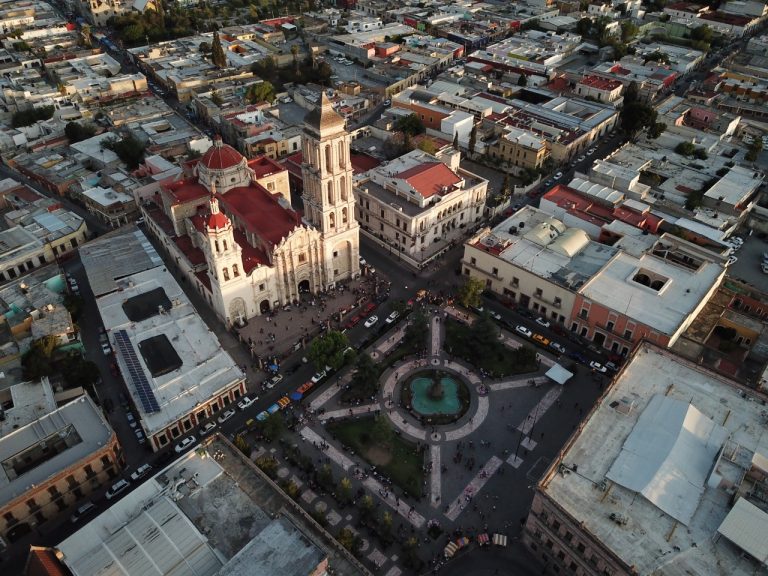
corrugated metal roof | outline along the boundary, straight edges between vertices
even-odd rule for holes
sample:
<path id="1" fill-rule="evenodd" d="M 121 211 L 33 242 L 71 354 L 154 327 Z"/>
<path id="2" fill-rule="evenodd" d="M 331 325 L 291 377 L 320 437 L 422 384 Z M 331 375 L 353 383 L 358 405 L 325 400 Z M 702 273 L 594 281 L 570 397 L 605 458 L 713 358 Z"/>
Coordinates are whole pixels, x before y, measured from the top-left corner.
<path id="1" fill-rule="evenodd" d="M 741 497 L 736 503 L 718 529 L 718 532 L 764 565 L 768 563 L 768 515 L 763 511 L 745 499 Z"/>

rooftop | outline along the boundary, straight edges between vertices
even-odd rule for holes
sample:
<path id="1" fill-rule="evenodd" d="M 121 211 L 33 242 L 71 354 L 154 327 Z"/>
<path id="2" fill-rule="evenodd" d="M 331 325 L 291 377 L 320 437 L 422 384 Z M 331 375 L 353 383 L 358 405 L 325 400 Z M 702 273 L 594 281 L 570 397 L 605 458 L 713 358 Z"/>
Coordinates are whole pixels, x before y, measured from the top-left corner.
<path id="1" fill-rule="evenodd" d="M 680 265 L 652 254 L 645 254 L 639 257 L 620 252 L 579 291 L 584 297 L 624 314 L 667 336 L 673 336 L 720 282 L 725 273 L 724 265 L 716 262 L 703 260 L 696 269 Z"/>
<path id="2" fill-rule="evenodd" d="M 118 192 L 111 188 L 105 188 L 98 186 L 84 190 L 83 194 L 94 202 L 104 207 L 108 207 L 117 204 L 123 204 L 131 202 L 135 199 L 131 196 Z"/>
<path id="3" fill-rule="evenodd" d="M 589 533 L 599 540 L 638 574 L 663 574 L 667 576 L 688 576 L 692 574 L 711 574 L 715 565 L 719 571 L 736 576 L 745 576 L 759 571 L 757 566 L 726 540 L 712 537 L 730 511 L 732 481 L 737 484 L 749 469 L 751 453 L 766 453 L 765 417 L 762 403 L 731 383 L 666 351 L 649 344 L 642 344 L 578 431 L 540 484 L 539 490 L 558 505 Z M 689 433 L 674 437 L 678 441 L 691 440 L 705 429 L 724 428 L 724 432 L 710 437 L 713 450 L 696 449 L 701 458 L 695 466 L 700 472 L 695 474 L 691 468 L 682 471 L 692 482 L 691 489 L 680 495 L 679 503 L 694 511 L 684 525 L 651 501 L 656 495 L 645 496 L 608 479 L 609 471 L 621 461 L 623 452 L 634 448 L 638 454 L 648 450 L 657 456 L 640 470 L 659 470 L 658 481 L 676 483 L 675 470 L 694 454 L 691 450 L 678 453 L 675 448 L 665 449 L 652 445 L 654 437 L 640 434 L 645 428 L 640 421 L 658 415 L 652 410 L 668 401 L 697 416 L 682 423 Z M 571 469 L 578 464 L 578 473 L 556 473 L 560 463 Z M 696 420 L 703 428 L 690 428 Z"/>
<path id="4" fill-rule="evenodd" d="M 195 406 L 208 400 L 245 376 L 200 317 L 172 275 L 163 269 L 153 268 L 126 277 L 118 281 L 119 291 L 106 294 L 97 299 L 97 305 L 105 328 L 114 342 L 116 330 L 123 331 L 136 354 L 138 369 L 142 371 L 160 410 L 149 411 L 149 405 L 145 405 L 139 389 L 130 376 L 126 358 L 120 352 L 116 357 L 137 407 L 141 407 L 141 424 L 149 436 L 194 410 Z M 154 292 L 153 301 L 159 303 L 152 316 L 141 319 L 146 314 L 130 317 L 126 311 L 134 311 L 133 298 L 145 299 L 143 308 L 148 314 L 149 300 L 144 296 Z M 156 338 L 161 336 L 163 345 L 151 354 L 146 351 L 162 342 Z"/>
<path id="5" fill-rule="evenodd" d="M 345 576 L 370 575 L 367 571 L 347 554 L 316 524 L 298 512 L 298 507 L 228 442 L 216 435 L 149 479 L 57 546 L 65 563 L 75 576 L 95 576 L 107 573 L 124 576 L 167 575 L 183 573 L 199 576 L 269 574 L 284 576 L 305 576 L 328 561 L 337 574 Z"/>
<path id="6" fill-rule="evenodd" d="M 3 506 L 26 492 L 33 486 L 43 484 L 50 478 L 76 464 L 108 444 L 114 433 L 100 410 L 86 394 L 24 426 L 0 438 L 0 502 Z"/>

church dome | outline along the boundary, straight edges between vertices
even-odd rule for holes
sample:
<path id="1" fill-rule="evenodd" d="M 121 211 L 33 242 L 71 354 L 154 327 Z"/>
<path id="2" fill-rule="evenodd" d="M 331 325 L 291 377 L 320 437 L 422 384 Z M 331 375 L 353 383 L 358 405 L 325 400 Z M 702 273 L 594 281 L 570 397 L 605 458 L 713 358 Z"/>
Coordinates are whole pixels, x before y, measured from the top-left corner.
<path id="1" fill-rule="evenodd" d="M 213 144 L 203 156 L 199 162 L 210 170 L 225 170 L 236 166 L 243 162 L 244 158 L 239 152 L 229 145 L 224 144 L 220 136 L 216 136 Z"/>

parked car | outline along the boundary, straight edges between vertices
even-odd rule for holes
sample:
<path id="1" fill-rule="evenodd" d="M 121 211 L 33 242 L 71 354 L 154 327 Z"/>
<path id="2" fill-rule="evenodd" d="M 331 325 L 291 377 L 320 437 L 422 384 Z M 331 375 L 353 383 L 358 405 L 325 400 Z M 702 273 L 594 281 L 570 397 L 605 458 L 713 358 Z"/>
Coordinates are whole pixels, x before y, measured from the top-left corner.
<path id="1" fill-rule="evenodd" d="M 152 470 L 152 466 L 149 464 L 143 464 L 135 471 L 130 475 L 131 480 L 135 482 L 139 480 L 148 474 Z"/>
<path id="2" fill-rule="evenodd" d="M 592 361 L 589 363 L 589 367 L 594 370 L 601 373 L 605 373 L 607 372 L 607 368 L 598 362 L 596 361 Z"/>
<path id="3" fill-rule="evenodd" d="M 216 424 L 212 422 L 209 422 L 202 426 L 199 431 L 201 436 L 203 436 L 209 433 L 216 428 Z"/>
<path id="4" fill-rule="evenodd" d="M 137 423 L 134 416 L 131 412 L 126 412 L 126 418 L 131 428 L 136 428 L 137 424 Z"/>
<path id="5" fill-rule="evenodd" d="M 730 256 L 729 256 L 726 262 L 726 265 L 729 266 L 736 263 L 738 261 L 738 257 L 733 255 L 732 255 Z"/>
<path id="6" fill-rule="evenodd" d="M 312 376 L 311 381 L 316 384 L 326 377 L 327 373 L 327 370 L 322 370 Z"/>
<path id="7" fill-rule="evenodd" d="M 577 162 L 582 162 L 587 158 L 584 155 L 577 157 Z"/>
<path id="8" fill-rule="evenodd" d="M 562 179 L 563 173 L 560 171 L 558 171 L 554 176 L 554 180 L 559 180 L 561 177 Z"/>
<path id="9" fill-rule="evenodd" d="M 389 324 L 393 323 L 399 316 L 399 312 L 398 311 L 394 311 L 386 318 L 385 323 Z"/>
<path id="10" fill-rule="evenodd" d="M 269 390 L 273 388 L 283 380 L 283 376 L 281 374 L 277 374 L 267 381 L 266 386 Z"/>
<path id="11" fill-rule="evenodd" d="M 515 331 L 521 335 L 526 336 L 524 337 L 531 338 L 532 336 L 532 331 L 526 327 L 522 325 L 518 325 L 515 327 Z"/>
<path id="12" fill-rule="evenodd" d="M 225 411 L 221 414 L 217 420 L 220 424 L 224 423 L 225 422 L 231 418 L 237 413 L 234 409 L 230 409 Z"/>
<path id="13" fill-rule="evenodd" d="M 345 325 L 345 328 L 350 329 L 354 327 L 361 321 L 362 317 L 360 315 L 356 315 L 350 319 Z"/>
<path id="14" fill-rule="evenodd" d="M 73 524 L 78 522 L 80 519 L 96 510 L 96 506 L 91 502 L 89 501 L 78 508 L 73 514 L 70 519 Z"/>
<path id="15" fill-rule="evenodd" d="M 550 327 L 550 322 L 545 319 L 541 317 L 537 317 L 535 321 L 538 324 L 543 327 L 548 328 Z"/>
<path id="16" fill-rule="evenodd" d="M 364 325 L 367 329 L 373 326 L 378 322 L 378 318 L 376 315 L 372 315 L 365 321 Z"/>
<path id="17" fill-rule="evenodd" d="M 587 358 L 582 355 L 582 354 L 576 351 L 571 351 L 573 352 L 568 353 L 568 357 L 578 362 L 583 363 L 587 363 Z"/>
<path id="18" fill-rule="evenodd" d="M 111 355 L 112 351 L 110 345 L 107 343 L 102 343 L 101 346 L 102 351 L 105 356 Z"/>
<path id="19" fill-rule="evenodd" d="M 376 308 L 377 307 L 375 303 L 369 303 L 365 308 L 363 311 L 363 315 L 365 316 L 369 316 Z"/>
<path id="20" fill-rule="evenodd" d="M 137 440 L 141 445 L 145 444 L 146 440 L 146 439 L 143 432 L 140 428 L 136 428 L 134 431 L 135 437 L 136 435 Z"/>
<path id="21" fill-rule="evenodd" d="M 174 449 L 176 453 L 180 453 L 186 450 L 196 443 L 196 439 L 194 435 L 185 438 L 180 442 L 176 445 Z"/>
<path id="22" fill-rule="evenodd" d="M 500 322 L 502 320 L 502 316 L 497 312 L 493 311 L 489 311 L 489 316 L 495 320 Z"/>
<path id="23" fill-rule="evenodd" d="M 107 491 L 105 496 L 107 500 L 111 500 L 117 496 L 128 488 L 130 484 L 127 480 L 121 479 L 110 487 Z"/>
<path id="24" fill-rule="evenodd" d="M 548 346 L 560 354 L 564 354 L 566 351 L 565 347 L 560 344 L 556 342 L 550 342 Z"/>
<path id="25" fill-rule="evenodd" d="M 257 399 L 252 399 L 248 396 L 244 396 L 240 402 L 237 405 L 240 410 L 244 410 L 252 405 L 256 400 Z"/>

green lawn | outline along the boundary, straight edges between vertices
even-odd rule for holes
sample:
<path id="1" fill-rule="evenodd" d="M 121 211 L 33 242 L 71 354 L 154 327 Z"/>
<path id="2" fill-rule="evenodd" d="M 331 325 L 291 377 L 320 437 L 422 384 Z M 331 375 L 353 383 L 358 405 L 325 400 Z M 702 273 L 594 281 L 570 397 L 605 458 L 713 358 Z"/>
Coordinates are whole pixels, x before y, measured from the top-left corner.
<path id="1" fill-rule="evenodd" d="M 417 451 L 415 444 L 393 434 L 389 449 L 383 449 L 375 445 L 370 438 L 370 431 L 373 425 L 374 418 L 361 418 L 337 421 L 326 425 L 327 430 L 342 443 L 352 449 L 380 471 L 411 496 L 417 496 L 421 495 L 424 477 L 423 469 L 424 463 L 423 453 Z M 382 464 L 380 458 L 384 452 L 388 457 L 388 462 Z"/>
<path id="2" fill-rule="evenodd" d="M 514 350 L 508 347 L 497 339 L 482 346 L 482 353 L 478 353 L 473 349 L 474 337 L 469 326 L 449 318 L 445 323 L 445 339 L 443 345 L 444 350 L 458 358 L 463 359 L 497 377 L 503 377 L 537 371 L 536 351 L 526 346 Z"/>

